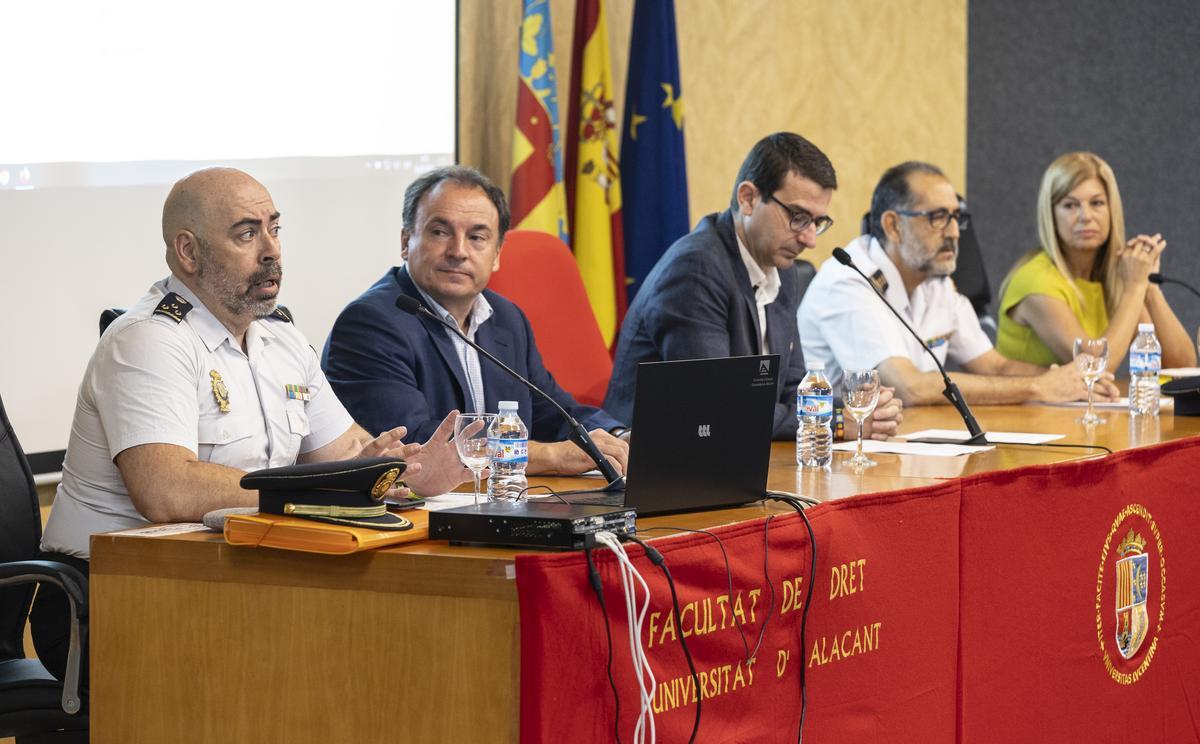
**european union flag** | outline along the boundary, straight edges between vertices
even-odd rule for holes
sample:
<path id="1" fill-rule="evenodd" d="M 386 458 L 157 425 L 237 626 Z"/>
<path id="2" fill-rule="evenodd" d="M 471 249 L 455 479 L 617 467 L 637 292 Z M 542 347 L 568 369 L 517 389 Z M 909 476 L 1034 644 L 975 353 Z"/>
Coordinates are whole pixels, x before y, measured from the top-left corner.
<path id="1" fill-rule="evenodd" d="M 683 130 L 683 106 L 679 70 L 673 0 L 636 0 L 631 38 L 621 153 L 626 271 L 629 277 L 628 298 L 631 303 L 641 283 L 667 248 L 689 230 L 687 183 Z"/>

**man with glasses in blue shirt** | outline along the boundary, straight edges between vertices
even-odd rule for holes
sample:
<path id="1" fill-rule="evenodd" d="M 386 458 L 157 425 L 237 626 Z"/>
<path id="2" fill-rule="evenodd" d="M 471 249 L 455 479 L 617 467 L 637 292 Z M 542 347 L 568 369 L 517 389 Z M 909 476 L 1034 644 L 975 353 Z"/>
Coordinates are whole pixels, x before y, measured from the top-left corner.
<path id="1" fill-rule="evenodd" d="M 732 194 L 730 209 L 704 217 L 693 231 L 672 245 L 645 279 L 624 321 L 604 408 L 619 419 L 632 420 L 636 366 L 641 362 L 769 354 L 780 354 L 782 373 L 774 420 L 774 438 L 793 439 L 796 431 L 796 388 L 806 371 L 794 317 L 804 290 L 805 273 L 795 264 L 801 252 L 815 246 L 817 236 L 833 224 L 827 210 L 837 184 L 835 170 L 826 155 L 804 137 L 786 132 L 769 135 L 756 144 L 740 167 Z M 895 432 L 901 408 L 888 391 L 882 394 L 874 417 L 868 421 L 869 435 L 882 439 Z"/>
<path id="2" fill-rule="evenodd" d="M 951 374 L 967 401 L 978 404 L 1007 404 L 1035 400 L 1059 402 L 1086 398 L 1086 386 L 1073 365 L 1049 369 L 1000 356 L 985 335 L 969 300 L 958 292 L 950 276 L 956 268 L 959 232 L 970 217 L 961 207 L 954 188 L 941 170 L 931 164 L 910 161 L 886 170 L 873 194 L 870 215 L 870 232 L 845 246 L 852 259 L 923 339 L 942 363 L 953 362 L 965 371 Z M 882 385 L 894 387 L 897 395 L 909 405 L 945 403 L 943 381 L 934 363 L 858 274 L 835 261 L 827 261 L 813 280 L 799 308 L 798 322 L 804 355 L 811 361 L 822 361 L 836 390 L 846 369 L 878 369 Z"/>

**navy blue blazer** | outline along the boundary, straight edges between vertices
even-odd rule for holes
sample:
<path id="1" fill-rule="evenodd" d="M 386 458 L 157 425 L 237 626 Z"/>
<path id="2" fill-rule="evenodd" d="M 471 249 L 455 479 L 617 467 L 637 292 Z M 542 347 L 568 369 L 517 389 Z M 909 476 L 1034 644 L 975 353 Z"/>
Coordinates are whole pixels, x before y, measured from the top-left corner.
<path id="1" fill-rule="evenodd" d="M 373 435 L 402 424 L 408 428 L 407 442 L 425 442 L 450 410 L 468 411 L 469 389 L 459 359 L 445 327 L 429 318 L 408 314 L 395 307 L 396 298 L 402 293 L 424 302 L 405 267 L 395 267 L 344 309 L 335 322 L 322 354 L 322 367 L 336 394 L 356 421 Z M 555 399 L 589 430 L 600 428 L 610 430 L 624 425 L 600 409 L 580 404 L 558 385 L 541 360 L 528 319 L 515 304 L 488 289 L 483 291 L 495 314 L 478 329 L 475 341 Z M 551 404 L 535 394 L 482 356 L 480 362 L 487 412 L 497 412 L 500 399 L 518 401 L 520 414 L 534 441 L 553 442 L 567 439 L 568 427 Z"/>
<path id="2" fill-rule="evenodd" d="M 612 374 L 604 403 L 605 409 L 620 417 L 632 418 L 636 368 L 640 362 L 758 355 L 760 332 L 754 291 L 738 247 L 730 210 L 704 217 L 692 232 L 678 240 L 665 252 L 641 286 L 623 322 Z M 774 415 L 773 437 L 777 439 L 793 439 L 797 430 L 795 390 L 806 372 L 795 315 L 811 272 L 806 275 L 801 267 L 793 266 L 779 272 L 781 285 L 777 299 L 766 307 L 769 352 L 781 355 L 780 387 Z"/>

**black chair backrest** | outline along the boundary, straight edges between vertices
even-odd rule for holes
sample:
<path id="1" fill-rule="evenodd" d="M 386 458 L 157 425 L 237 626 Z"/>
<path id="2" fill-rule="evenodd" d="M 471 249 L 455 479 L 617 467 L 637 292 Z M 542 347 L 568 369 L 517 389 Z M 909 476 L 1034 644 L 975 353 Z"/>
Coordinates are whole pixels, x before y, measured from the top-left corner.
<path id="1" fill-rule="evenodd" d="M 986 315 L 988 306 L 992 299 L 990 286 L 977 237 L 974 230 L 975 215 L 971 219 L 966 228 L 960 228 L 959 249 L 956 269 L 952 276 L 958 291 L 969 299 L 978 317 Z M 864 214 L 861 223 L 861 233 L 865 235 L 870 233 L 870 212 Z M 965 203 L 960 196 L 960 201 L 965 207 Z"/>
<path id="2" fill-rule="evenodd" d="M 35 559 L 41 537 L 41 520 L 36 488 L 31 470 L 9 421 L 2 399 L 0 399 L 0 562 Z M 23 633 L 34 588 L 33 584 L 0 588 L 0 659 L 23 658 Z"/>
<path id="3" fill-rule="evenodd" d="M 958 291 L 970 300 L 977 315 L 983 318 L 992 299 L 992 294 L 981 251 L 974 228 L 974 216 L 967 227 L 960 230 L 959 249 L 956 269 L 952 276 Z"/>
<path id="4" fill-rule="evenodd" d="M 102 335 L 110 324 L 117 318 L 127 311 L 123 308 L 108 308 L 101 311 L 99 319 L 99 334 Z"/>
<path id="5" fill-rule="evenodd" d="M 798 259 L 794 262 L 799 270 L 799 298 L 802 299 L 816 272 L 815 266 L 810 262 L 804 259 Z"/>

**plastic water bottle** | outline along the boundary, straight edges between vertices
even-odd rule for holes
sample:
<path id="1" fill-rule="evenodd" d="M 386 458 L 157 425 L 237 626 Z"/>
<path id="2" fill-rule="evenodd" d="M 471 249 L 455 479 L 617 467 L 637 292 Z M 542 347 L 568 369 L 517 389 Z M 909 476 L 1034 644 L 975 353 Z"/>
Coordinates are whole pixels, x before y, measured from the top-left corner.
<path id="1" fill-rule="evenodd" d="M 832 437 L 833 405 L 832 386 L 824 374 L 824 363 L 809 363 L 807 373 L 797 388 L 797 408 L 798 426 L 796 440 L 798 465 L 809 468 L 823 468 L 830 464 L 832 457 Z"/>
<path id="2" fill-rule="evenodd" d="M 1159 376 L 1161 368 L 1161 346 L 1155 335 L 1153 323 L 1140 323 L 1138 327 L 1138 333 L 1129 349 L 1129 367 L 1130 371 L 1129 402 L 1131 416 L 1153 415 L 1159 416 L 1160 392 Z"/>
<path id="3" fill-rule="evenodd" d="M 515 501 L 524 499 L 527 480 L 525 473 L 528 461 L 528 429 L 519 416 L 517 401 L 500 401 L 498 416 L 488 428 L 488 438 L 490 461 L 490 474 L 487 493 L 488 501 Z"/>

